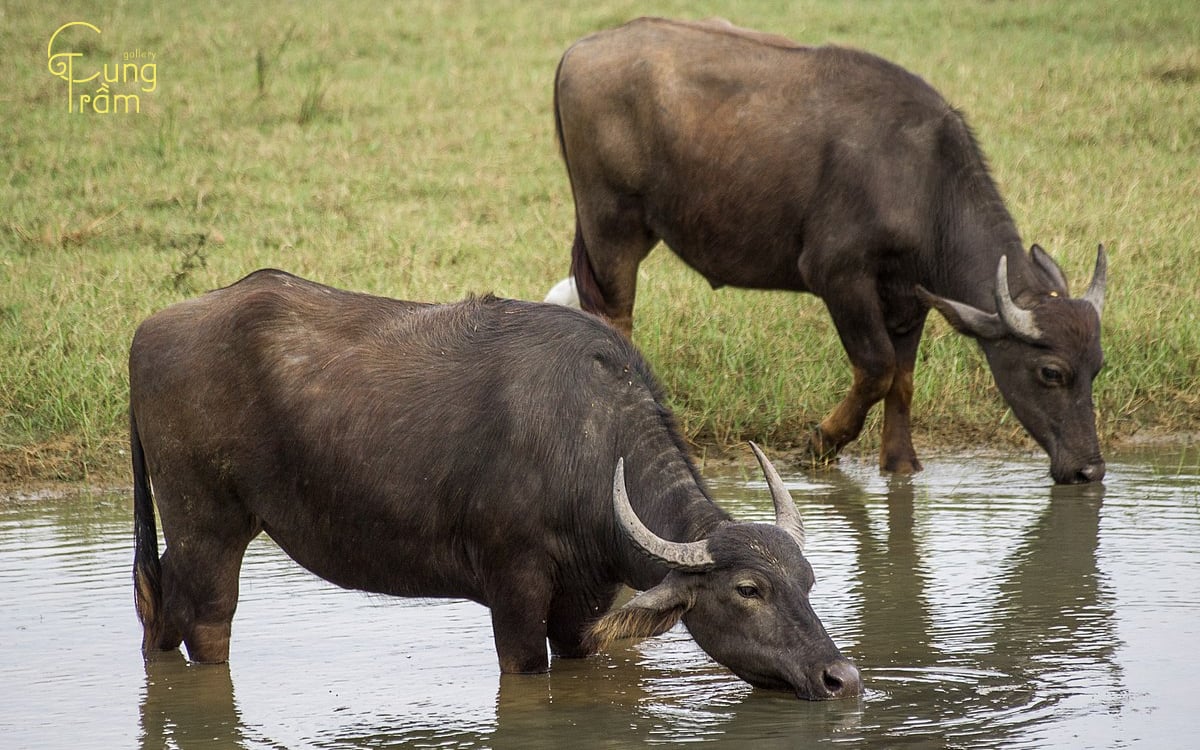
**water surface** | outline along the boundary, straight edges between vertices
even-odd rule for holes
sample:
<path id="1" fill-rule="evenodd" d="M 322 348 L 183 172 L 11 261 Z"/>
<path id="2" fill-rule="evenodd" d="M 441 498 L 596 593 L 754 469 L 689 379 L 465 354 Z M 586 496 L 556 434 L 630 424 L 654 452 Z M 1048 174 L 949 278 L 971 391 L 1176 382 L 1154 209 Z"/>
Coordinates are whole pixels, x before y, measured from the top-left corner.
<path id="1" fill-rule="evenodd" d="M 808 526 L 809 557 L 818 578 L 812 602 L 834 639 L 862 670 L 867 692 L 859 699 L 814 704 L 750 687 L 707 658 L 682 629 L 585 660 L 555 660 L 548 676 L 499 676 L 486 609 L 468 602 L 394 599 L 340 590 L 297 567 L 266 538 L 256 539 L 246 557 L 229 665 L 191 666 L 177 653 L 143 663 L 131 587 L 132 525 L 127 495 L 92 493 L 0 500 L 0 746 L 18 748 L 234 748 L 523 747 L 611 747 L 681 743 L 762 748 L 851 743 L 856 747 L 1187 748 L 1200 746 L 1200 449 L 1174 448 L 1112 457 L 1104 486 L 1053 487 L 1041 457 L 934 456 L 914 479 L 881 477 L 872 465 L 846 460 L 835 470 L 783 472 Z M 759 475 L 719 475 L 706 471 L 717 499 L 739 519 L 768 520 L 771 503 Z"/>

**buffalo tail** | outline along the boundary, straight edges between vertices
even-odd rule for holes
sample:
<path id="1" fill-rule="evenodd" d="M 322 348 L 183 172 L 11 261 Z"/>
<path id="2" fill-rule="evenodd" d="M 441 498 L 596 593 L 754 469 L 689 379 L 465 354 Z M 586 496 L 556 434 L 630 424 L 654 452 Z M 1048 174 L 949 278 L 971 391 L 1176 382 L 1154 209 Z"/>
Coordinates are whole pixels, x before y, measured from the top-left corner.
<path id="1" fill-rule="evenodd" d="M 133 481 L 133 499 L 135 543 L 135 554 L 133 572 L 136 611 L 144 630 L 142 652 L 156 648 L 162 632 L 162 593 L 161 572 L 153 498 L 145 463 L 145 455 L 135 419 L 131 409 L 130 420 L 130 440 Z"/>

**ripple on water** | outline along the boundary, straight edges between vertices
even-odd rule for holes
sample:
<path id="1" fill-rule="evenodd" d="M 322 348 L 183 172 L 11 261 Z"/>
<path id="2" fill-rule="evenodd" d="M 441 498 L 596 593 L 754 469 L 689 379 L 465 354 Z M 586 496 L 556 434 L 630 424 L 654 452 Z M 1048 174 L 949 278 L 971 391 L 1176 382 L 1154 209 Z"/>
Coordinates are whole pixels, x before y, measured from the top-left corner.
<path id="1" fill-rule="evenodd" d="M 549 676 L 499 676 L 487 610 L 470 602 L 399 600 L 339 590 L 302 570 L 264 539 L 247 553 L 230 665 L 216 668 L 190 668 L 182 658 L 143 665 L 132 601 L 132 532 L 127 496 L 52 497 L 0 504 L 0 649 L 4 683 L 21 687 L 6 694 L 0 732 L 13 747 L 183 747 L 201 738 L 228 747 L 478 747 L 711 743 L 778 749 L 832 740 L 864 747 L 1181 747 L 1181 738 L 1200 736 L 1200 716 L 1195 709 L 1200 633 L 1200 475 L 1194 453 L 1161 461 L 1112 459 L 1104 486 L 1054 488 L 1048 481 L 1043 457 L 927 456 L 925 473 L 911 478 L 884 478 L 869 461 L 844 460 L 838 470 L 784 473 L 808 528 L 809 556 L 817 576 L 812 605 L 833 638 L 861 669 L 866 689 L 860 699 L 815 703 L 749 687 L 707 658 L 681 627 L 639 644 L 624 643 L 591 660 L 555 660 Z M 718 499 L 740 519 L 771 520 L 770 498 L 759 475 L 713 481 Z"/>
<path id="2" fill-rule="evenodd" d="M 905 667 L 871 668 L 864 670 L 864 680 L 873 686 L 864 699 L 875 730 L 886 730 L 894 736 L 912 737 L 937 736 L 947 739 L 964 739 L 979 735 L 994 735 L 998 727 L 1027 725 L 1043 720 L 1053 714 L 1054 700 L 1038 692 L 1024 676 L 974 667 L 939 666 L 929 668 Z"/>

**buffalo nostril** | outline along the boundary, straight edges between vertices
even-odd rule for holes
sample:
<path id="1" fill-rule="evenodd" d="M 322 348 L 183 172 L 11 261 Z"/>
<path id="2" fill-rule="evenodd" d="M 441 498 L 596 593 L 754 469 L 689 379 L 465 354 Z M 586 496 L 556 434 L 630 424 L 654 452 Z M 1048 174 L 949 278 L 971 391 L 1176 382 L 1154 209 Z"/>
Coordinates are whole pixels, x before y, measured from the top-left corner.
<path id="1" fill-rule="evenodd" d="M 1106 468 L 1104 461 L 1099 461 L 1088 465 L 1078 471 L 1076 477 L 1077 483 L 1088 483 L 1101 480 L 1105 476 Z"/>
<path id="2" fill-rule="evenodd" d="M 861 677 L 856 667 L 848 661 L 842 660 L 832 664 L 823 671 L 822 676 L 823 685 L 831 697 L 838 698 L 859 695 L 862 691 Z"/>

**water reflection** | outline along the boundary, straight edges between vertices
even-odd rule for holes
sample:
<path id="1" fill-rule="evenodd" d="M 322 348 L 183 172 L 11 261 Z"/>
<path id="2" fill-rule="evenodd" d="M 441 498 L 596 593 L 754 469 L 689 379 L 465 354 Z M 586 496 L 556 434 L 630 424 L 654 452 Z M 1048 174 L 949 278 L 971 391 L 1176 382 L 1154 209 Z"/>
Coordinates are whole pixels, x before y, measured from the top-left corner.
<path id="1" fill-rule="evenodd" d="M 246 747 L 246 737 L 234 697 L 233 685 L 228 664 L 212 665 L 190 665 L 178 650 L 155 655 L 145 661 L 145 683 L 140 706 L 140 746 L 145 750 L 180 749 L 225 747 L 234 748 Z"/>
<path id="2" fill-rule="evenodd" d="M 1098 566 L 1097 553 L 1104 485 L 1015 488 L 1014 494 L 1025 499 L 1014 508 L 1001 496 L 995 508 L 979 508 L 979 495 L 996 490 L 967 484 L 957 475 L 951 488 L 907 477 L 887 477 L 867 484 L 834 468 L 809 473 L 808 480 L 823 489 L 808 494 L 809 502 L 833 514 L 849 529 L 855 551 L 857 621 L 852 623 L 850 653 L 863 671 L 871 703 L 866 735 L 883 731 L 912 740 L 987 737 L 987 742 L 1001 744 L 1023 738 L 1040 722 L 1054 718 L 1058 706 L 1079 693 L 1117 692 L 1122 678 L 1114 657 L 1119 642 L 1114 621 L 1113 597 Z M 992 563 L 982 551 L 988 540 L 975 538 L 989 511 L 1015 525 L 1034 504 L 1041 505 L 1031 526 L 1007 530 L 1017 543 Z M 971 578 L 957 600 L 929 589 L 947 563 Z M 955 549 L 955 532 L 969 543 L 965 549 Z M 962 517 L 960 503 L 966 503 L 973 517 Z"/>
<path id="3" fill-rule="evenodd" d="M 835 468 L 821 472 L 819 478 L 829 484 L 829 491 L 814 493 L 812 498 L 835 512 L 850 527 L 857 551 L 858 590 L 853 593 L 862 604 L 855 658 L 867 665 L 921 669 L 936 662 L 935 652 L 930 645 L 931 617 L 927 605 L 926 587 L 928 571 L 915 537 L 914 487 L 909 477 L 888 477 L 883 507 L 884 534 L 876 534 L 870 509 L 877 499 L 861 484 Z"/>
<path id="4" fill-rule="evenodd" d="M 771 748 L 846 741 L 862 747 L 1185 747 L 1200 731 L 1194 700 L 1200 636 L 1200 548 L 1200 476 L 1194 454 L 1135 462 L 1112 461 L 1105 485 L 1046 487 L 1040 461 L 968 459 L 909 479 L 880 477 L 874 466 L 844 461 L 838 469 L 787 476 L 805 516 L 818 581 L 813 604 L 836 640 L 863 671 L 867 692 L 858 700 L 814 704 L 750 687 L 710 661 L 682 629 L 583 661 L 555 660 L 551 674 L 533 677 L 499 676 L 486 609 L 466 603 L 388 599 L 341 591 L 310 576 L 265 541 L 248 553 L 230 666 L 189 666 L 178 651 L 143 663 L 131 600 L 128 497 L 98 494 L 0 503 L 0 639 L 2 682 L 10 686 L 0 716 L 5 747 L 275 748 L 424 746 L 474 748 L 700 743 Z M 770 501 L 761 482 L 715 477 L 720 502 L 740 518 L 771 519 Z"/>
<path id="5" fill-rule="evenodd" d="M 1042 703 L 1037 722 L 1052 719 L 1052 710 L 1079 693 L 1118 695 L 1123 676 L 1114 656 L 1120 645 L 1115 619 L 1113 591 L 1098 566 L 1099 533 L 1105 490 L 1104 485 L 1057 486 L 1051 489 L 1049 502 L 1013 553 L 1006 570 L 1001 574 L 993 634 L 997 660 L 1035 689 Z"/>
<path id="6" fill-rule="evenodd" d="M 661 643 L 644 651 L 630 647 L 584 661 L 556 662 L 550 674 L 532 679 L 511 675 L 502 676 L 498 692 L 496 729 L 489 739 L 496 747 L 527 747 L 531 738 L 542 738 L 545 747 L 561 747 L 566 737 L 584 747 L 710 741 L 733 737 L 759 748 L 794 748 L 798 736 L 812 741 L 827 740 L 856 723 L 862 709 L 859 699 L 825 702 L 799 701 L 788 694 L 752 689 L 714 664 L 683 633 L 674 631 Z M 671 650 L 676 656 L 661 658 Z"/>

